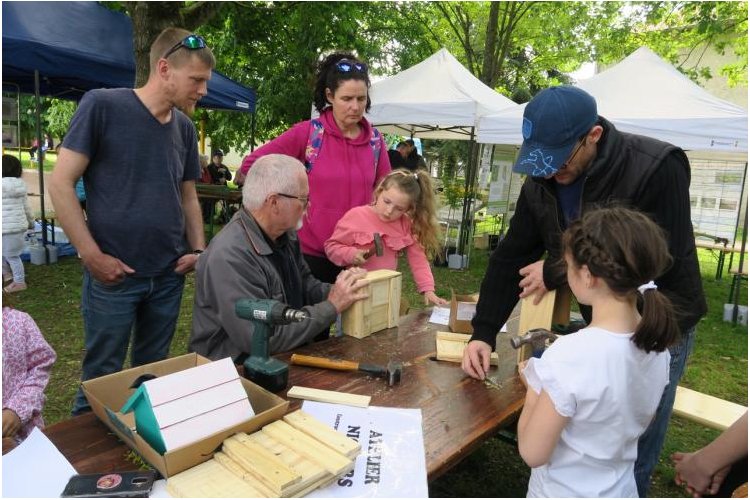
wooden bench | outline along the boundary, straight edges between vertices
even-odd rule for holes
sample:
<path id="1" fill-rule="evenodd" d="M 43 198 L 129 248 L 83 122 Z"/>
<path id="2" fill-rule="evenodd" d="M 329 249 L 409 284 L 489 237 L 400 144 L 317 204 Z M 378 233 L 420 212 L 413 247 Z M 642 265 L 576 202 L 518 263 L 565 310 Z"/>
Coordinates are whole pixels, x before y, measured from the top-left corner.
<path id="1" fill-rule="evenodd" d="M 715 277 L 716 280 L 721 280 L 723 272 L 724 264 L 726 260 L 726 256 L 733 253 L 741 253 L 741 247 L 735 246 L 730 247 L 728 239 L 720 237 L 711 237 L 711 241 L 697 237 L 696 236 L 695 241 L 696 248 L 706 249 L 717 253 L 717 269 Z"/>
<path id="2" fill-rule="evenodd" d="M 729 427 L 747 411 L 747 407 L 689 389 L 678 385 L 673 408 L 673 414 L 699 423 L 711 428 L 723 431 Z"/>

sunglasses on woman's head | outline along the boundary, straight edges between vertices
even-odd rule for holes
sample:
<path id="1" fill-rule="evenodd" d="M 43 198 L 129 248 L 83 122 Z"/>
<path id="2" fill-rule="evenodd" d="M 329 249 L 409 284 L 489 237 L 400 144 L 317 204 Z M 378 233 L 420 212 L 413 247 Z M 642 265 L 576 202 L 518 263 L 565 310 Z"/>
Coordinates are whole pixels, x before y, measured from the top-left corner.
<path id="1" fill-rule="evenodd" d="M 347 59 L 343 59 L 338 61 L 335 66 L 339 72 L 344 73 L 356 72 L 363 73 L 367 73 L 367 65 L 363 63 L 359 62 L 352 61 Z"/>
<path id="2" fill-rule="evenodd" d="M 179 42 L 172 47 L 169 51 L 167 51 L 163 57 L 165 59 L 178 50 L 183 47 L 189 50 L 197 50 L 202 49 L 207 47 L 205 40 L 199 35 L 192 34 L 187 36 Z"/>

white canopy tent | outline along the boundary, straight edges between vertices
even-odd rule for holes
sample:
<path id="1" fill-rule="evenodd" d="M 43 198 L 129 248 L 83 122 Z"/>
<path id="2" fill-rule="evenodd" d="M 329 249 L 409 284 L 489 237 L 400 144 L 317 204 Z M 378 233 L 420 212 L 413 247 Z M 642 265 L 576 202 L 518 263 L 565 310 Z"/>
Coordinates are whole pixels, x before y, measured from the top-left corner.
<path id="1" fill-rule="evenodd" d="M 481 116 L 517 106 L 514 102 L 491 89 L 474 76 L 446 49 L 442 48 L 427 59 L 389 78 L 373 83 L 370 92 L 372 106 L 366 118 L 383 132 L 422 138 L 470 140 Z"/>
<path id="2" fill-rule="evenodd" d="M 600 115 L 613 122 L 619 130 L 653 137 L 676 145 L 686 150 L 714 151 L 746 153 L 748 145 L 748 119 L 747 110 L 713 96 L 674 68 L 646 47 L 641 47 L 619 63 L 589 79 L 580 81 L 577 85 L 595 97 Z M 519 144 L 523 141 L 520 133 L 524 105 L 507 111 L 480 117 L 477 142 L 495 144 Z"/>

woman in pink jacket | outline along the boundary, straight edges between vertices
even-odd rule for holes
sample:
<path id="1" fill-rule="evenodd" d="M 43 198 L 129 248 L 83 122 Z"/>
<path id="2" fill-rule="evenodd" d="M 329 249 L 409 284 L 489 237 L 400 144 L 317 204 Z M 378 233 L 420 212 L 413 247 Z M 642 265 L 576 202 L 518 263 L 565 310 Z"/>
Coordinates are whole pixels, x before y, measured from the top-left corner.
<path id="1" fill-rule="evenodd" d="M 348 53 L 335 53 L 325 58 L 319 65 L 313 102 L 321 117 L 298 123 L 277 138 L 259 148 L 244 159 L 236 180 L 238 184 L 242 184 L 245 175 L 259 157 L 273 153 L 284 154 L 297 158 L 305 164 L 309 178 L 310 201 L 303 227 L 298 232 L 302 251 L 313 275 L 322 281 L 333 283 L 341 269 L 326 258 L 324 244 L 333 232 L 335 224 L 350 208 L 367 204 L 376 185 L 391 169 L 386 147 L 381 134 L 363 117 L 371 104 L 368 92 L 370 82 L 366 65 Z M 292 196 L 287 200 L 291 203 L 301 203 Z"/>

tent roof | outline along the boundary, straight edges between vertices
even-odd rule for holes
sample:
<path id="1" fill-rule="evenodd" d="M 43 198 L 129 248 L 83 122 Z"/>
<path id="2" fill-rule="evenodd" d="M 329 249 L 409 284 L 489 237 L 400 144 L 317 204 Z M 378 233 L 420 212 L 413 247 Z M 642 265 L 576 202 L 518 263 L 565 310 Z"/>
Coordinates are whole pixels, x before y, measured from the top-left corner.
<path id="1" fill-rule="evenodd" d="M 74 1 L 70 2 L 2 2 L 2 16 L 3 90 L 17 89 L 14 84 L 24 93 L 34 93 L 34 70 L 40 70 L 40 91 L 44 95 L 77 100 L 88 90 L 98 88 L 132 87 L 135 80 L 132 21 L 124 14 L 112 11 L 95 2 Z M 255 92 L 214 71 L 208 86 L 208 94 L 199 103 L 201 107 L 251 112 L 255 109 Z"/>
<path id="2" fill-rule="evenodd" d="M 370 92 L 372 106 L 367 118 L 382 131 L 407 135 L 424 138 L 470 139 L 471 128 L 476 126 L 481 115 L 517 106 L 514 102 L 491 89 L 474 76 L 443 47 L 427 59 L 389 78 L 373 83 Z"/>
<path id="3" fill-rule="evenodd" d="M 618 64 L 588 79 L 580 81 L 577 86 L 587 91 L 596 98 L 600 115 L 613 122 L 619 130 L 653 137 L 676 145 L 687 150 L 747 152 L 747 110 L 712 95 L 685 76 L 646 47 L 641 47 Z M 520 132 L 524 106 L 506 112 L 484 117 L 479 123 L 478 142 L 508 144 L 520 144 L 522 140 Z"/>

